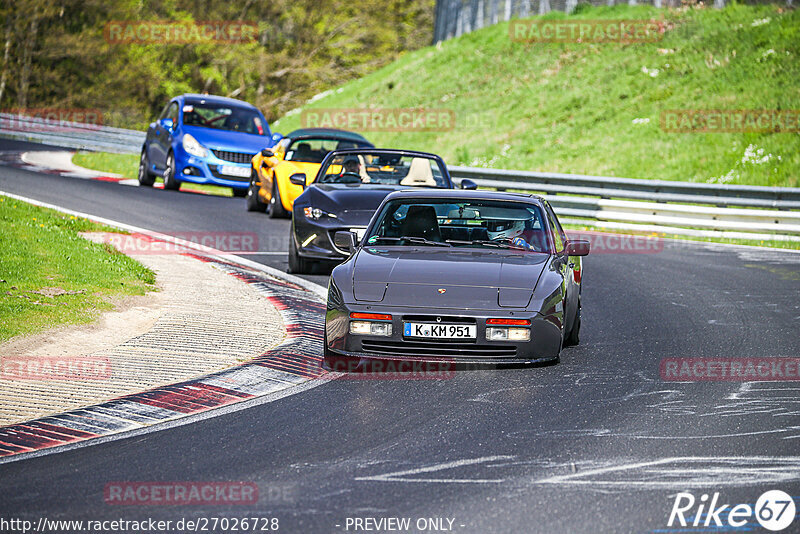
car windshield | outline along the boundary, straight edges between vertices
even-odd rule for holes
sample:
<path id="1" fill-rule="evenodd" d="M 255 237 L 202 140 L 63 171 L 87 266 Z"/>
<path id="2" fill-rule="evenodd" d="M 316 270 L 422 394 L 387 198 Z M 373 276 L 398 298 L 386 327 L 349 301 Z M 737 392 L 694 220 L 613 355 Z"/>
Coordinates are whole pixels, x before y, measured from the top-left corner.
<path id="1" fill-rule="evenodd" d="M 321 169 L 319 182 L 325 183 L 368 184 L 378 184 L 399 185 L 413 187 L 432 187 L 444 188 L 449 187 L 444 172 L 437 160 L 431 157 L 405 155 L 390 153 L 352 153 L 337 155 L 330 159 L 326 165 Z"/>
<path id="2" fill-rule="evenodd" d="M 542 211 L 537 205 L 528 203 L 491 200 L 454 201 L 423 199 L 398 199 L 387 203 L 379 215 L 376 224 L 364 241 L 367 245 L 426 246 L 504 249 L 546 253 L 550 251 Z"/>
<path id="3" fill-rule="evenodd" d="M 343 150 L 360 148 L 364 145 L 355 141 L 342 139 L 320 138 L 303 138 L 292 141 L 287 148 L 284 160 L 289 161 L 316 163 L 321 163 L 327 154 L 334 150 Z"/>
<path id="4" fill-rule="evenodd" d="M 240 107 L 207 103 L 186 103 L 183 107 L 183 124 L 190 126 L 194 126 L 259 135 L 266 135 L 266 128 L 261 117 L 255 110 Z"/>

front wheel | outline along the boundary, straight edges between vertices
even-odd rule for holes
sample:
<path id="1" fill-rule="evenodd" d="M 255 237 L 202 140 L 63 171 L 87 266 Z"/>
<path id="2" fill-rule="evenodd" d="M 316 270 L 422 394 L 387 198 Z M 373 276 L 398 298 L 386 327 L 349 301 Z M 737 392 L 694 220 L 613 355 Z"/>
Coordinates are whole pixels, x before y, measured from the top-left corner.
<path id="1" fill-rule="evenodd" d="M 138 171 L 138 181 L 140 186 L 147 187 L 152 187 L 155 181 L 155 176 L 149 171 L 149 160 L 147 156 L 146 148 L 143 148 L 140 159 Z"/>
<path id="2" fill-rule="evenodd" d="M 174 156 L 172 152 L 167 155 L 166 166 L 163 177 L 164 181 L 164 189 L 176 191 L 180 189 L 180 182 L 176 178 L 176 173 Z"/>
<path id="3" fill-rule="evenodd" d="M 575 346 L 579 344 L 579 336 L 581 324 L 581 305 L 579 300 L 574 321 L 569 335 L 565 338 L 564 343 L 565 346 Z"/>
<path id="4" fill-rule="evenodd" d="M 289 272 L 296 274 L 306 274 L 310 273 L 313 264 L 312 262 L 301 257 L 297 250 L 294 236 L 292 231 L 289 240 L 289 249 L 288 254 Z"/>
<path id="5" fill-rule="evenodd" d="M 277 177 L 273 173 L 272 193 L 269 205 L 269 218 L 287 218 L 289 215 L 287 211 L 283 207 L 279 189 L 277 185 Z"/>
<path id="6" fill-rule="evenodd" d="M 259 199 L 258 194 L 260 188 L 256 185 L 257 181 L 256 171 L 252 168 L 251 173 L 251 179 L 246 195 L 246 208 L 248 212 L 265 212 L 267 208 L 267 204 L 264 203 Z"/>

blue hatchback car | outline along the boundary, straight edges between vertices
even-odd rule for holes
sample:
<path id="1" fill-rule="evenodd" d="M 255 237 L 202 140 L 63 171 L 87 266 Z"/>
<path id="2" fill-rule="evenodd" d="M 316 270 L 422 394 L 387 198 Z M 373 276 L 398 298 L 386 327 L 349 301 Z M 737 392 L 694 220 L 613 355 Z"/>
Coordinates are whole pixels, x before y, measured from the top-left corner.
<path id="1" fill-rule="evenodd" d="M 283 137 L 279 134 L 272 134 L 264 116 L 257 108 L 246 102 L 225 97 L 195 94 L 185 94 L 174 98 L 165 106 L 158 119 L 148 127 L 146 139 L 141 153 L 138 177 L 141 186 L 152 186 L 157 176 L 163 176 L 165 189 L 178 190 L 183 182 L 231 187 L 235 196 L 244 196 L 247 192 L 251 175 L 251 160 L 256 153 L 265 148 L 271 148 Z"/>

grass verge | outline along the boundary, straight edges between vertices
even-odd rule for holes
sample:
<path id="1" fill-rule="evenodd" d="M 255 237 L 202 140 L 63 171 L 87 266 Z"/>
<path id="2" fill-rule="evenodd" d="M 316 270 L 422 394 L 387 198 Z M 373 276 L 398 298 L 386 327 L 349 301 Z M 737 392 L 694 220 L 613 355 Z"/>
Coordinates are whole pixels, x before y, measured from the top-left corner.
<path id="1" fill-rule="evenodd" d="M 0 196 L 0 233 L 3 237 L 3 245 L 0 249 L 0 342 L 19 335 L 36 333 L 56 326 L 92 322 L 100 313 L 113 309 L 113 299 L 131 295 L 142 295 L 154 289 L 155 274 L 136 261 L 105 244 L 95 244 L 79 236 L 79 232 L 95 231 L 114 232 L 119 230 L 94 223 L 88 220 L 31 205 L 5 196 Z"/>
<path id="2" fill-rule="evenodd" d="M 82 167 L 103 172 L 118 174 L 130 179 L 136 179 L 138 175 L 139 156 L 134 154 L 122 154 L 103 152 L 77 152 L 72 159 L 73 163 Z M 182 189 L 202 192 L 219 196 L 232 197 L 231 188 L 211 185 L 186 183 L 182 185 Z M 155 183 L 163 183 L 163 178 L 157 178 Z"/>

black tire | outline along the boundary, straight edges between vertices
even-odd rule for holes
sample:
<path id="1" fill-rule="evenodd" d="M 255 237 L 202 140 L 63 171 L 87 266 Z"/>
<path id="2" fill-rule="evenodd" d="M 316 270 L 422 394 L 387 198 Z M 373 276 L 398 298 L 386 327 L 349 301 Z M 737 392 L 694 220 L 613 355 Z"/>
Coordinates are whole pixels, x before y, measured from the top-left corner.
<path id="1" fill-rule="evenodd" d="M 166 190 L 179 191 L 181 183 L 175 177 L 176 172 L 175 165 L 174 156 L 172 152 L 167 154 L 166 167 L 163 177 L 164 181 L 164 189 Z"/>
<path id="2" fill-rule="evenodd" d="M 143 148 L 141 153 L 138 174 L 138 181 L 140 186 L 147 187 L 152 187 L 155 181 L 155 176 L 149 171 L 149 160 L 146 152 L 146 148 Z"/>
<path id="3" fill-rule="evenodd" d="M 277 186 L 275 174 L 273 174 L 272 194 L 270 200 L 268 214 L 270 218 L 289 218 L 289 213 L 284 208 L 281 201 L 279 189 Z"/>
<path id="4" fill-rule="evenodd" d="M 301 257 L 298 253 L 295 242 L 293 231 L 289 239 L 289 247 L 288 256 L 289 272 L 295 274 L 309 274 L 311 271 L 314 263 Z"/>
<path id="5" fill-rule="evenodd" d="M 251 169 L 251 177 L 249 186 L 246 193 L 246 208 L 248 212 L 265 212 L 268 206 L 259 199 L 258 194 L 258 188 L 256 185 L 257 178 L 255 169 Z"/>
<path id="6" fill-rule="evenodd" d="M 564 346 L 575 346 L 579 344 L 579 336 L 581 324 L 581 305 L 579 299 L 575 318 L 569 335 L 565 338 L 564 342 Z"/>
<path id="7" fill-rule="evenodd" d="M 331 360 L 335 359 L 335 354 L 328 348 L 327 341 L 327 324 L 325 324 L 323 331 L 323 356 L 326 363 Z"/>

